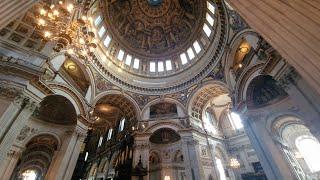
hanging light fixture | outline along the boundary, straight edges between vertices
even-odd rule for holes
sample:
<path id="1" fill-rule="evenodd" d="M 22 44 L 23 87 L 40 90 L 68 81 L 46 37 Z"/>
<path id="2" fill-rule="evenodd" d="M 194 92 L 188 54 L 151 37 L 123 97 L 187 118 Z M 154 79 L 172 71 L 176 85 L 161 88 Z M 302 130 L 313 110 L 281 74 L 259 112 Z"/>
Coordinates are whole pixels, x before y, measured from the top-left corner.
<path id="1" fill-rule="evenodd" d="M 229 164 L 231 168 L 236 169 L 240 167 L 240 165 L 239 161 L 235 158 L 231 158 L 230 160 L 230 164 Z"/>
<path id="2" fill-rule="evenodd" d="M 93 57 L 96 46 L 97 47 L 96 43 L 95 34 L 89 30 L 89 23 L 90 19 L 85 14 L 84 7 L 80 0 L 75 4 L 68 4 L 63 1 L 58 1 L 58 3 L 49 5 L 45 3 L 40 4 L 38 12 L 36 15 L 37 19 L 37 23 L 36 27 L 41 33 L 44 39 L 48 41 L 53 41 L 56 43 L 53 50 L 57 52 L 65 51 L 67 55 L 78 57 L 76 58 L 82 59 L 84 63 L 91 59 Z"/>

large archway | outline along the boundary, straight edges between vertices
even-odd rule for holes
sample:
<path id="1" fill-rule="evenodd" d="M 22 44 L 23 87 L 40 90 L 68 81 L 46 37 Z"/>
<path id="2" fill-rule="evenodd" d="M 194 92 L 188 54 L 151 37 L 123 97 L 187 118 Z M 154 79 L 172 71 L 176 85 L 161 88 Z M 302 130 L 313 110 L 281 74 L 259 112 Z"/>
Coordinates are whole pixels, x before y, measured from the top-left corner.
<path id="1" fill-rule="evenodd" d="M 39 109 L 34 113 L 35 117 L 46 122 L 63 125 L 75 125 L 77 122 L 77 117 L 75 109 L 73 105 L 66 97 L 59 95 L 53 95 L 45 97 L 42 102 L 41 100 Z"/>
<path id="2" fill-rule="evenodd" d="M 55 152 L 59 144 L 57 139 L 51 135 L 46 134 L 42 134 L 32 138 L 28 143 L 11 177 L 11 179 L 23 179 L 38 180 L 45 179 L 48 168 L 49 168 Z"/>

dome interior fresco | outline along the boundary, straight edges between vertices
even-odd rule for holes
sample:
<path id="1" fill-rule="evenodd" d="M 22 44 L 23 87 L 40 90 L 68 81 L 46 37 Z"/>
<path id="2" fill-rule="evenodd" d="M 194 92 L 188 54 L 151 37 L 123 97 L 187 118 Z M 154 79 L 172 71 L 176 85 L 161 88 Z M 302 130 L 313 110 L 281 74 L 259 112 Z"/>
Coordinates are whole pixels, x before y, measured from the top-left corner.
<path id="1" fill-rule="evenodd" d="M 103 13 L 107 27 L 123 48 L 130 53 L 136 55 L 141 59 L 148 59 L 152 58 L 159 59 L 165 59 L 177 56 L 185 49 L 192 45 L 193 41 L 198 37 L 201 30 L 205 14 L 206 1 L 200 0 L 189 1 L 185 0 L 165 0 L 154 3 L 153 1 L 139 0 L 127 0 L 125 1 L 103 2 Z"/>
<path id="2" fill-rule="evenodd" d="M 96 1 L 90 10 L 91 22 L 91 26 L 98 40 L 98 47 L 95 52 L 96 57 L 93 61 L 104 77 L 109 79 L 112 83 L 124 85 L 126 89 L 138 92 L 149 91 L 148 93 L 171 92 L 184 89 L 191 86 L 191 81 L 197 81 L 204 78 L 219 63 L 224 50 L 224 46 L 227 37 L 226 35 L 225 10 L 222 2 L 207 0 L 166 0 L 158 1 L 136 0 L 124 0 L 122 1 Z M 195 76 L 187 76 L 191 71 Z"/>
<path id="3" fill-rule="evenodd" d="M 313 79 L 320 79 L 320 64 L 313 59 L 320 59 L 315 52 L 317 46 L 314 25 L 315 19 L 306 17 L 318 12 L 316 7 L 302 1 L 285 2 L 274 0 L 263 1 L 251 0 L 242 1 L 236 0 L 41 0 L 37 1 L 5 0 L 0 2 L 0 43 L 0 168 L 1 180 L 83 179 L 90 180 L 197 180 L 280 179 L 296 179 L 303 180 L 320 179 L 320 84 Z"/>

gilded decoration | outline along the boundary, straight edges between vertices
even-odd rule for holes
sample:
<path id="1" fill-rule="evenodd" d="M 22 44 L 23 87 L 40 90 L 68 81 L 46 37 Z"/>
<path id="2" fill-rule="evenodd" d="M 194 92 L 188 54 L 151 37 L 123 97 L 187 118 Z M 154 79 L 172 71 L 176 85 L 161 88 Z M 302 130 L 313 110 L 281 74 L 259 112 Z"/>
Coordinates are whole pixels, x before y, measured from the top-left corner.
<path id="1" fill-rule="evenodd" d="M 171 57 L 177 55 L 190 46 L 193 42 L 200 34 L 203 23 L 206 10 L 206 1 L 200 0 L 166 0 L 154 2 L 143 0 L 126 0 L 122 1 L 118 0 L 113 2 L 107 1 L 108 2 L 100 1 L 103 2 L 105 21 L 109 27 L 106 28 L 111 30 L 114 38 L 116 38 L 126 50 L 145 59 L 152 58 L 162 58 L 170 56 Z"/>

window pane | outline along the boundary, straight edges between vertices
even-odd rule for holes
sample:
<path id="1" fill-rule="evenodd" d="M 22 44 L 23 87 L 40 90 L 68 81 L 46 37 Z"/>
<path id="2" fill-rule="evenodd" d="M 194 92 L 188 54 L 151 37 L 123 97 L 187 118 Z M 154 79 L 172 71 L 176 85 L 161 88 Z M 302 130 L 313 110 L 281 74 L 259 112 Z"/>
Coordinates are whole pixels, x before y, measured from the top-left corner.
<path id="1" fill-rule="evenodd" d="M 320 171 L 320 153 L 319 155 L 320 150 L 320 146 L 319 142 L 314 139 L 311 138 L 313 137 L 300 137 L 302 136 L 298 137 L 296 141 L 296 145 L 299 151 L 303 157 L 309 168 L 312 173 Z"/>
<path id="2" fill-rule="evenodd" d="M 85 153 L 85 157 L 84 161 L 86 161 L 88 157 L 88 152 Z"/>
<path id="3" fill-rule="evenodd" d="M 20 175 L 22 176 L 22 180 L 34 180 L 38 179 L 37 176 L 38 176 L 36 172 L 33 170 L 26 170 Z"/>
<path id="4" fill-rule="evenodd" d="M 215 159 L 216 159 L 217 168 L 219 172 L 220 178 L 220 180 L 226 180 L 225 170 L 224 169 L 223 165 L 220 159 L 216 157 Z"/>
<path id="5" fill-rule="evenodd" d="M 109 46 L 111 41 L 111 38 L 108 34 L 104 41 L 104 46 L 107 47 Z"/>
<path id="6" fill-rule="evenodd" d="M 120 50 L 117 57 L 120 61 L 122 61 L 124 56 L 124 51 L 122 50 Z"/>
<path id="7" fill-rule="evenodd" d="M 103 138 L 104 137 L 100 136 L 98 144 L 98 147 L 100 147 L 102 143 L 103 139 Z"/>
<path id="8" fill-rule="evenodd" d="M 183 65 L 187 63 L 187 58 L 185 53 L 182 53 L 180 56 L 181 62 Z"/>
<path id="9" fill-rule="evenodd" d="M 134 63 L 133 67 L 136 69 L 139 69 L 139 61 L 141 60 L 137 59 L 134 59 Z"/>
<path id="10" fill-rule="evenodd" d="M 164 70 L 164 65 L 162 61 L 159 61 L 158 64 L 158 70 L 159 72 L 163 72 Z"/>
<path id="11" fill-rule="evenodd" d="M 172 70 L 172 65 L 171 60 L 166 60 L 166 70 L 168 71 Z"/>
<path id="12" fill-rule="evenodd" d="M 208 25 L 206 24 L 204 24 L 203 29 L 205 33 L 207 36 L 208 37 L 210 37 L 211 33 L 211 31 Z"/>
<path id="13" fill-rule="evenodd" d="M 201 48 L 198 42 L 199 41 L 195 41 L 193 45 L 194 48 L 197 54 L 200 52 L 201 52 Z"/>
<path id="14" fill-rule="evenodd" d="M 108 137 L 107 140 L 110 140 L 112 136 L 113 129 L 109 129 L 108 133 Z"/>
<path id="15" fill-rule="evenodd" d="M 155 62 L 150 62 L 150 72 L 155 72 Z"/>
<path id="16" fill-rule="evenodd" d="M 195 56 L 195 55 L 192 49 L 193 48 L 189 48 L 187 51 L 188 55 L 191 61 Z"/>
<path id="17" fill-rule="evenodd" d="M 231 112 L 230 115 L 231 116 L 232 124 L 233 124 L 235 129 L 239 129 L 243 128 L 243 125 L 241 119 L 239 115 L 233 112 Z"/>
<path id="18" fill-rule="evenodd" d="M 209 2 L 207 2 L 207 6 L 210 11 L 214 14 L 215 14 L 215 7 Z"/>
<path id="19" fill-rule="evenodd" d="M 212 27 L 214 23 L 214 20 L 212 16 L 207 13 L 206 16 L 206 18 L 208 22 Z"/>
<path id="20" fill-rule="evenodd" d="M 94 24 L 96 26 L 97 26 L 102 22 L 102 18 L 103 17 L 99 16 L 95 19 Z"/>
<path id="21" fill-rule="evenodd" d="M 127 55 L 126 58 L 125 64 L 129 66 L 131 65 L 132 57 L 131 55 Z"/>
<path id="22" fill-rule="evenodd" d="M 119 126 L 119 132 L 123 131 L 125 122 L 125 119 L 124 118 L 120 121 Z"/>
<path id="23" fill-rule="evenodd" d="M 106 31 L 105 27 L 103 26 L 102 26 L 99 31 L 98 33 L 99 37 L 102 37 Z"/>

